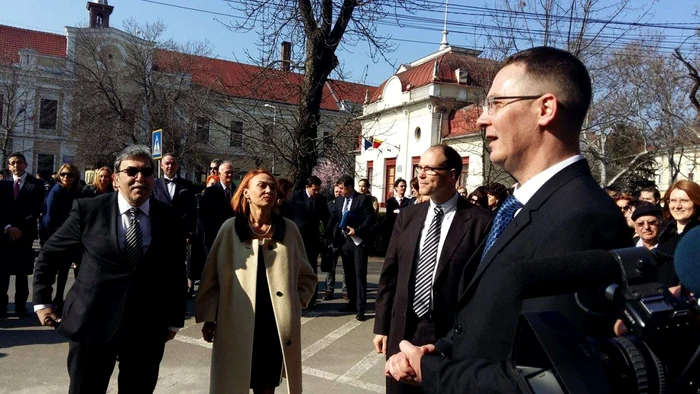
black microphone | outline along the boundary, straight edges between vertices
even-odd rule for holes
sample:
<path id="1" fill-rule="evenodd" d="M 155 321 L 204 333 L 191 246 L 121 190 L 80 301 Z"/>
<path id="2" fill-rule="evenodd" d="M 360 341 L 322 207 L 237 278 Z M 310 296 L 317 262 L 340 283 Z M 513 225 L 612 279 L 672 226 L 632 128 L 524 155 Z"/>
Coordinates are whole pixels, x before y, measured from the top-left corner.
<path id="1" fill-rule="evenodd" d="M 700 226 L 689 231 L 686 235 L 682 237 L 674 253 L 674 264 L 675 270 L 683 286 L 692 292 L 697 296 L 700 295 Z"/>
<path id="2" fill-rule="evenodd" d="M 626 248 L 611 251 L 599 250 L 580 251 L 555 257 L 545 258 L 514 262 L 512 275 L 509 280 L 515 288 L 515 294 L 519 294 L 520 298 L 524 299 L 572 293 L 600 288 L 604 288 L 613 283 L 624 283 L 653 282 L 656 274 L 656 263 L 653 254 L 645 248 Z"/>

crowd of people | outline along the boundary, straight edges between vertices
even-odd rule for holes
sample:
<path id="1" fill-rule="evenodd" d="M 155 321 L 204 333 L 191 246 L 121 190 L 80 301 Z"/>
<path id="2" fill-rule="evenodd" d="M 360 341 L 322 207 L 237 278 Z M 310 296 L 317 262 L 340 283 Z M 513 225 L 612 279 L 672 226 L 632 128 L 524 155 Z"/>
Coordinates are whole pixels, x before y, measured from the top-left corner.
<path id="1" fill-rule="evenodd" d="M 529 311 L 557 311 L 586 334 L 611 335 L 615 317 L 600 307 L 599 292 L 523 297 L 513 285 L 522 261 L 561 256 L 574 251 L 639 246 L 672 254 L 682 237 L 700 222 L 700 186 L 692 181 L 676 181 L 662 197 L 656 188 L 644 188 L 636 196 L 599 188 L 579 150 L 578 136 L 592 95 L 589 75 L 582 63 L 568 52 L 545 47 L 528 49 L 509 58 L 495 77 L 479 119 L 494 162 L 516 178 L 512 189 L 496 182 L 469 191 L 457 183 L 462 172 L 461 156 L 449 145 L 432 145 L 420 158 L 414 180 L 396 179 L 383 221 L 378 221 L 379 202 L 369 192 L 371 182 L 344 175 L 333 184 L 333 195 L 321 195 L 322 180 L 311 175 L 300 189 L 262 169 L 250 170 L 236 186 L 233 163 L 213 159 L 203 191 L 179 176 L 177 157 L 166 153 L 160 161 L 163 178 L 154 177 L 156 163 L 145 146 L 130 146 L 118 155 L 112 168 L 99 168 L 94 184 L 82 187 L 76 167 L 62 164 L 51 187 L 26 173 L 27 159 L 19 152 L 9 158 L 10 177 L 0 182 L 0 225 L 5 229 L 1 246 L 12 263 L 0 265 L 0 317 L 7 317 L 9 276 L 16 275 L 15 313 L 23 317 L 29 292 L 26 276 L 34 274 L 33 305 L 40 322 L 69 339 L 68 368 L 71 393 L 105 393 L 115 364 L 119 360 L 119 392 L 153 392 L 165 344 L 184 325 L 186 298 L 194 298 L 195 320 L 202 323 L 202 339 L 213 343 L 210 388 L 211 393 L 272 393 L 285 377 L 289 393 L 302 392 L 301 337 L 301 310 L 335 297 L 337 259 L 341 259 L 344 273 L 341 310 L 364 322 L 367 318 L 367 264 L 373 236 L 381 233 L 388 245 L 377 289 L 373 347 L 386 356 L 387 393 L 519 392 L 518 383 L 507 363 L 519 314 Z M 680 283 L 671 263 L 660 268 L 657 280 L 669 287 Z M 71 266 L 77 279 L 63 301 L 63 292 Z M 325 274 L 324 292 L 319 294 L 318 259 Z M 42 245 L 36 263 L 32 243 L 37 237 Z M 155 305 L 145 309 L 143 299 Z"/>

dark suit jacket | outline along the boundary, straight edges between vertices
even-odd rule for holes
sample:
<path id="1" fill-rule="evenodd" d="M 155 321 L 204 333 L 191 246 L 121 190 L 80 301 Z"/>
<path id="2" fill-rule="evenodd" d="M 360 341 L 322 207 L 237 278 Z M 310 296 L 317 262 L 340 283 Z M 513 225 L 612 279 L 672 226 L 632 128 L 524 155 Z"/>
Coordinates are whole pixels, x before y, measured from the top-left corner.
<path id="1" fill-rule="evenodd" d="M 347 211 L 354 214 L 353 224 L 349 226 L 355 229 L 355 234 L 363 240 L 363 244 L 367 244 L 369 240 L 375 222 L 374 213 L 371 196 L 361 194 L 355 191 L 352 197 L 351 208 Z M 325 231 L 325 237 L 329 240 L 337 247 L 342 245 L 346 239 L 342 234 L 338 226 L 342 218 L 342 214 L 345 197 L 340 196 L 335 199 L 335 209 L 330 210 L 331 213 L 329 221 Z"/>
<path id="2" fill-rule="evenodd" d="M 150 201 L 151 243 L 140 261 L 132 266 L 128 263 L 117 238 L 119 223 L 117 193 L 109 193 L 94 198 L 76 200 L 69 217 L 64 224 L 42 247 L 35 267 L 33 299 L 33 304 L 51 304 L 52 288 L 58 267 L 77 249 L 82 255 L 79 273 L 66 298 L 62 322 L 57 332 L 75 342 L 106 343 L 113 339 L 118 330 L 125 335 L 164 335 L 168 327 L 183 327 L 186 303 L 185 243 L 181 220 L 172 208 L 151 197 Z"/>
<path id="3" fill-rule="evenodd" d="M 14 199 L 14 184 L 11 178 L 0 181 L 0 232 L 0 247 L 2 251 L 4 263 L 0 264 L 0 272 L 7 274 L 31 274 L 35 256 L 32 247 L 34 240 L 38 238 L 37 222 L 42 210 L 45 196 L 44 183 L 27 174 L 25 181 L 20 190 L 17 200 Z M 3 232 L 7 225 L 18 228 L 22 231 L 22 235 L 18 241 L 10 241 L 8 235 Z"/>
<path id="4" fill-rule="evenodd" d="M 441 352 L 424 356 L 421 363 L 424 391 L 430 393 L 510 393 L 519 391 L 505 361 L 511 352 L 518 317 L 522 312 L 559 311 L 577 327 L 591 333 L 612 332 L 613 318 L 597 319 L 587 314 L 579 307 L 573 294 L 538 298 L 523 301 L 520 294 L 513 290 L 518 275 L 513 274 L 518 263 L 523 260 L 559 256 L 570 252 L 593 249 L 610 249 L 631 246 L 631 239 L 627 235 L 625 221 L 617 207 L 592 177 L 586 161 L 582 160 L 563 169 L 540 188 L 508 226 L 485 257 L 485 261 L 479 265 L 483 244 L 468 264 L 462 275 L 456 323 L 448 336 L 438 341 L 436 345 Z M 591 308 L 595 303 L 590 293 L 579 293 L 580 302 Z"/>
<path id="5" fill-rule="evenodd" d="M 178 176 L 175 181 L 176 185 L 173 199 L 171 198 L 163 178 L 159 178 L 155 180 L 153 190 L 153 196 L 158 200 L 171 206 L 178 212 L 181 217 L 189 238 L 193 238 L 195 230 L 197 215 L 196 209 L 197 203 L 194 195 L 192 182 L 181 178 Z"/>
<path id="6" fill-rule="evenodd" d="M 315 197 L 313 203 L 313 209 L 310 209 L 310 200 L 305 190 L 296 190 L 291 195 L 289 201 L 291 207 L 292 215 L 290 218 L 297 225 L 305 245 L 309 242 L 314 243 L 317 250 L 320 242 L 320 234 L 319 223 L 328 224 L 329 216 L 328 201 L 324 196 L 320 194 Z"/>
<path id="7" fill-rule="evenodd" d="M 416 262 L 416 255 L 419 249 L 422 229 L 430 204 L 420 204 L 406 207 L 398 215 L 379 280 L 377 291 L 374 334 L 388 335 L 388 345 L 387 356 L 398 353 L 400 341 L 404 339 L 406 326 L 406 317 L 412 308 Z M 433 286 L 433 317 L 438 338 L 444 336 L 453 326 L 458 296 L 458 287 L 461 274 L 469 259 L 487 234 L 491 217 L 489 212 L 458 198 L 456 210 L 441 252 Z"/>
<path id="8" fill-rule="evenodd" d="M 412 204 L 412 199 L 405 196 L 400 203 L 394 196 L 387 199 L 385 204 L 386 208 L 386 213 L 385 218 L 383 224 L 382 222 L 383 233 L 387 240 L 391 236 L 396 219 L 398 214 L 393 212 L 397 209 L 400 210 Z"/>
<path id="9" fill-rule="evenodd" d="M 200 200 L 199 217 L 204 233 L 204 240 L 208 251 L 211 248 L 220 228 L 224 221 L 234 216 L 230 202 L 226 199 L 223 187 L 220 182 L 217 184 L 206 188 L 202 193 Z M 232 197 L 235 190 L 235 184 L 232 183 Z"/>

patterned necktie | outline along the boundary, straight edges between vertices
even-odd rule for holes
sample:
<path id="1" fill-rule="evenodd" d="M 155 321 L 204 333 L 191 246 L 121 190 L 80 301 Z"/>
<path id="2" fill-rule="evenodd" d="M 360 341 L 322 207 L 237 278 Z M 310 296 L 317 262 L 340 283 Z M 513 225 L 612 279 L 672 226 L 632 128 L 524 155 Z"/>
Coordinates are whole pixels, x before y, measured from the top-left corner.
<path id="1" fill-rule="evenodd" d="M 441 205 L 434 208 L 434 216 L 423 244 L 423 248 L 420 253 L 420 257 L 416 271 L 413 309 L 418 317 L 421 317 L 429 311 L 432 285 L 432 280 L 436 262 L 441 230 L 441 226 L 444 213 Z"/>
<path id="2" fill-rule="evenodd" d="M 14 183 L 14 199 L 17 200 L 20 190 L 20 178 L 17 178 Z"/>
<path id="3" fill-rule="evenodd" d="M 504 202 L 504 203 L 498 210 L 491 229 L 487 238 L 486 244 L 481 257 L 481 262 L 482 262 L 490 249 L 495 243 L 497 239 L 502 233 L 511 221 L 512 221 L 517 210 L 523 207 L 523 204 L 517 200 L 514 196 L 509 196 Z"/>
<path id="4" fill-rule="evenodd" d="M 139 222 L 137 218 L 139 208 L 133 207 L 129 210 L 130 220 L 125 239 L 124 252 L 130 265 L 133 265 L 137 263 L 141 257 L 143 252 L 143 240 Z"/>

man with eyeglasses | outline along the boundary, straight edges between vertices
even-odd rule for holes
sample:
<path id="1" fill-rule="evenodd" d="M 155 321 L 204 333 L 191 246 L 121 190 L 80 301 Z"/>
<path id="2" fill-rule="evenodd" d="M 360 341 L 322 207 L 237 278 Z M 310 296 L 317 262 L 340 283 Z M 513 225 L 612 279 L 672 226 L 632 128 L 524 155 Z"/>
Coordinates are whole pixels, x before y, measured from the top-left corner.
<path id="1" fill-rule="evenodd" d="M 650 250 L 655 249 L 658 245 L 658 237 L 663 220 L 662 209 L 651 203 L 640 203 L 632 214 L 631 216 L 637 237 L 635 238 L 637 247 L 644 247 Z"/>
<path id="2" fill-rule="evenodd" d="M 42 210 L 45 195 L 43 183 L 27 173 L 27 163 L 25 157 L 22 153 L 16 152 L 9 155 L 8 166 L 13 176 L 0 181 L 0 227 L 2 234 L 0 241 L 0 250 L 2 254 L 2 263 L 0 263 L 0 318 L 8 317 L 7 309 L 9 301 L 8 295 L 10 276 L 15 275 L 15 315 L 20 317 L 27 316 L 26 303 L 29 295 L 28 276 L 32 274 L 35 255 L 33 248 L 33 242 L 38 236 L 37 221 Z"/>
<path id="3" fill-rule="evenodd" d="M 508 58 L 494 79 L 477 122 L 483 131 L 492 162 L 502 167 L 517 180 L 513 194 L 499 208 L 485 242 L 473 256 L 462 275 L 455 325 L 448 335 L 433 345 L 417 347 L 406 341 L 400 344 L 401 352 L 387 361 L 386 372 L 396 379 L 413 383 L 422 383 L 425 393 L 520 392 L 516 378 L 507 361 L 512 349 L 519 317 L 522 312 L 556 311 L 589 336 L 610 334 L 615 319 L 602 291 L 525 299 L 514 289 L 514 283 L 522 279 L 517 270 L 522 260 L 555 257 L 575 251 L 594 249 L 611 249 L 631 246 L 631 239 L 625 235 L 625 223 L 613 201 L 605 194 L 592 176 L 588 164 L 580 152 L 579 136 L 592 96 L 591 80 L 586 68 L 580 60 L 568 52 L 550 47 L 537 47 L 520 52 Z"/>
<path id="4" fill-rule="evenodd" d="M 137 145 L 125 148 L 116 158 L 114 180 L 116 193 L 106 193 L 91 199 L 79 199 L 74 202 L 69 218 L 41 249 L 34 273 L 34 309 L 42 325 L 57 327 L 57 332 L 69 339 L 68 372 L 70 379 L 69 393 L 105 393 L 117 359 L 119 363 L 118 392 L 150 393 L 154 390 L 165 345 L 184 324 L 186 288 L 185 257 L 185 238 L 181 217 L 169 206 L 151 197 L 155 164 L 146 146 Z M 78 251 L 81 255 L 80 272 L 67 296 L 62 320 L 56 317 L 51 304 L 52 287 L 57 269 Z"/>
<path id="5" fill-rule="evenodd" d="M 422 155 L 418 167 L 419 190 L 421 195 L 430 197 L 428 203 L 406 206 L 399 211 L 394 225 L 377 289 L 374 346 L 376 351 L 391 356 L 399 352 L 399 343 L 405 339 L 417 346 L 431 344 L 448 333 L 452 327 L 458 296 L 458 286 L 461 275 L 469 259 L 486 235 L 491 217 L 489 212 L 468 202 L 457 193 L 455 186 L 462 171 L 462 157 L 452 148 L 445 145 L 434 145 Z M 387 378 L 386 393 L 422 393 L 421 389 Z"/>

